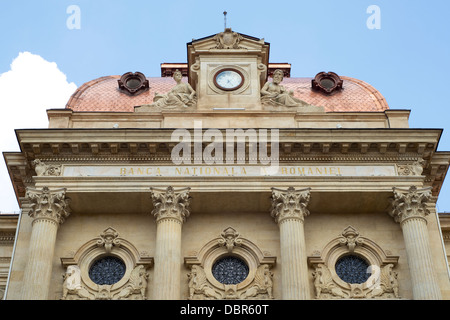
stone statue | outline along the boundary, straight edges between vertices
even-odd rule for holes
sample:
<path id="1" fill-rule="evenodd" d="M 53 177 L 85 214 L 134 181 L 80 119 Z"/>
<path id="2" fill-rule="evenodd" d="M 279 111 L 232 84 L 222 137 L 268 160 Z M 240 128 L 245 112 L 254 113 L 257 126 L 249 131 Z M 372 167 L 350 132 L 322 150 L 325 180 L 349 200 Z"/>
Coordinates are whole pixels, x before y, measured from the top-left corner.
<path id="1" fill-rule="evenodd" d="M 269 299 L 273 299 L 272 289 L 273 285 L 272 279 L 273 273 L 269 270 L 269 266 L 266 264 L 259 266 L 256 272 L 255 278 L 253 283 L 251 287 L 241 294 L 240 298 L 245 299 L 251 297 L 255 297 L 261 294 L 267 294 Z"/>
<path id="2" fill-rule="evenodd" d="M 188 275 L 189 281 L 189 299 L 194 299 L 194 294 L 199 294 L 207 299 L 220 299 L 224 298 L 217 292 L 209 286 L 207 281 L 205 272 L 201 266 L 193 265 L 191 271 Z"/>
<path id="3" fill-rule="evenodd" d="M 186 107 L 194 107 L 196 104 L 196 93 L 189 83 L 181 82 L 182 78 L 182 74 L 180 70 L 176 70 L 173 75 L 173 77 L 177 84 L 173 87 L 169 93 L 165 94 L 161 94 L 155 93 L 154 102 L 152 106 L 163 108 Z"/>
<path id="4" fill-rule="evenodd" d="M 393 271 L 393 264 L 389 264 L 381 269 L 379 279 L 376 283 L 374 288 L 369 296 L 372 297 L 378 297 L 384 294 L 388 293 L 392 293 L 395 298 L 399 298 L 398 283 L 397 279 L 398 275 L 397 272 Z"/>
<path id="5" fill-rule="evenodd" d="M 282 82 L 284 75 L 283 71 L 280 69 L 276 69 L 273 74 L 273 82 L 266 82 L 266 83 L 261 90 L 261 101 L 263 105 L 285 106 L 288 107 L 306 107 L 311 105 L 293 96 L 293 91 L 287 91 L 280 83 Z"/>
<path id="6" fill-rule="evenodd" d="M 139 294 L 139 298 L 143 300 L 147 300 L 145 293 L 147 286 L 148 273 L 146 271 L 144 265 L 138 265 L 131 273 L 130 278 L 127 284 L 119 293 L 116 297 L 118 299 L 123 299 L 127 298 L 133 294 Z"/>
<path id="7" fill-rule="evenodd" d="M 68 266 L 66 272 L 63 276 L 64 281 L 63 288 L 63 293 L 62 300 L 66 300 L 68 295 L 72 295 L 76 296 L 76 299 L 93 299 L 92 295 L 81 285 L 81 272 L 79 267 L 74 265 L 75 266 Z"/>
<path id="8" fill-rule="evenodd" d="M 313 273 L 314 280 L 314 284 L 316 295 L 316 299 L 320 299 L 322 293 L 327 293 L 334 297 L 347 298 L 346 294 L 334 283 L 331 273 L 327 266 L 323 264 L 319 264 L 315 269 Z"/>

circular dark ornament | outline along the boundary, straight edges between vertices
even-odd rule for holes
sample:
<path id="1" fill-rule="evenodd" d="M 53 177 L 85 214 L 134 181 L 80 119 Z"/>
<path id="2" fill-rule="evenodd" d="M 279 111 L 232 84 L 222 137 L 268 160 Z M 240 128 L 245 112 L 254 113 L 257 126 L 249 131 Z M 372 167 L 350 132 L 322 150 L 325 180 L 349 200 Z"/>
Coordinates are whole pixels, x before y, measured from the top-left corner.
<path id="1" fill-rule="evenodd" d="M 365 260 L 355 255 L 348 255 L 341 258 L 336 262 L 335 267 L 336 272 L 340 279 L 348 283 L 353 284 L 361 284 L 367 281 L 371 274 L 370 272 L 369 265 Z"/>
<path id="2" fill-rule="evenodd" d="M 121 76 L 121 77 L 118 81 L 119 88 L 121 91 L 130 95 L 136 95 L 140 93 L 149 89 L 149 82 L 143 73 L 139 72 L 131 73 L 133 72 L 127 72 Z"/>
<path id="3" fill-rule="evenodd" d="M 116 257 L 108 256 L 109 257 L 104 257 L 97 260 L 93 263 L 89 270 L 89 276 L 91 280 L 95 283 L 99 285 L 111 285 L 120 281 L 123 277 L 125 273 L 126 269 L 124 262 L 120 259 Z"/>
<path id="4" fill-rule="evenodd" d="M 312 81 L 312 88 L 313 90 L 320 91 L 328 95 L 333 93 L 342 89 L 343 81 L 336 73 L 332 72 L 319 72 Z"/>
<path id="5" fill-rule="evenodd" d="M 236 257 L 226 257 L 220 259 L 213 264 L 212 273 L 216 280 L 223 284 L 237 284 L 243 281 L 247 278 L 249 271 L 247 264 L 242 260 Z"/>

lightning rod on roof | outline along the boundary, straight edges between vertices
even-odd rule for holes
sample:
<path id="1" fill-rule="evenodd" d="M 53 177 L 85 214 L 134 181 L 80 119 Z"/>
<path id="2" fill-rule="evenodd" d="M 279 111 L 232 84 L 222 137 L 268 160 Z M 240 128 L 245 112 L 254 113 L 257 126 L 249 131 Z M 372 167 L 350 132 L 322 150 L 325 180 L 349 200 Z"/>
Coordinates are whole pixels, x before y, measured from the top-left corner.
<path id="1" fill-rule="evenodd" d="M 227 12 L 225 11 L 223 12 L 224 16 L 224 29 L 226 29 L 226 18 Z"/>

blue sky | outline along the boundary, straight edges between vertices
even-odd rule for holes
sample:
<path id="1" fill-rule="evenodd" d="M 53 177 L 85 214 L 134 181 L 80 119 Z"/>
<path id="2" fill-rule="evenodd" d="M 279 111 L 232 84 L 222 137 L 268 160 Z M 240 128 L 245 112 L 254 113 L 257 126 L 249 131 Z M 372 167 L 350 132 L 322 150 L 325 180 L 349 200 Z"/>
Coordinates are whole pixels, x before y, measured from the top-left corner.
<path id="1" fill-rule="evenodd" d="M 227 11 L 227 26 L 238 32 L 264 39 L 271 44 L 270 61 L 292 63 L 292 77 L 311 77 L 322 71 L 331 71 L 368 82 L 382 93 L 392 109 L 411 109 L 410 128 L 443 128 L 444 132 L 438 147 L 438 151 L 450 151 L 450 104 L 446 98 L 449 82 L 446 78 L 450 70 L 450 26 L 448 20 L 450 0 L 378 0 L 264 1 L 143 1 L 93 0 L 9 1 L 1 0 L 0 26 L 3 31 L 0 44 L 0 77 L 11 71 L 11 65 L 21 52 L 28 52 L 52 63 L 66 78 L 62 87 L 67 90 L 101 76 L 122 74 L 129 71 L 139 71 L 148 76 L 159 76 L 161 62 L 186 62 L 186 42 L 221 32 L 224 26 L 223 11 Z M 446 181 L 441 192 L 437 210 L 450 212 L 450 182 Z M 380 7 L 380 29 L 369 29 L 366 23 L 371 14 L 366 11 L 371 4 Z M 80 8 L 80 29 L 69 29 L 66 23 L 72 14 L 66 11 L 71 4 Z M 29 114 L 18 104 L 14 111 L 7 114 L 9 124 L 13 124 L 18 114 Z M 68 98 L 66 92 L 59 102 L 46 106 L 44 97 L 42 113 L 48 108 L 63 107 Z M 9 83 L 15 86 L 22 86 L 25 94 L 28 87 L 46 80 L 30 82 Z M 0 211 L 10 210 L 3 197 L 0 201 Z M 11 188 L 10 182 L 0 181 L 3 191 Z M 24 122 L 17 121 L 15 128 L 24 128 Z M 18 151 L 14 148 L 0 151 Z M 9 106 L 0 105 L 3 110 Z"/>

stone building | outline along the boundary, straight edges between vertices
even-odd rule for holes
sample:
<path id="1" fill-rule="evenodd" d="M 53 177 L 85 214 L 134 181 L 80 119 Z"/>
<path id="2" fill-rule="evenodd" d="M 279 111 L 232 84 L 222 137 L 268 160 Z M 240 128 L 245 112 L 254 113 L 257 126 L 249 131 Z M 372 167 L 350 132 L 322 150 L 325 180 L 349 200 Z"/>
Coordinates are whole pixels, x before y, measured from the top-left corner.
<path id="1" fill-rule="evenodd" d="M 4 156 L 22 213 L 18 221 L 13 251 L 11 240 L 4 255 L 12 259 L 8 282 L 1 280 L 7 300 L 58 299 L 287 299 L 450 299 L 449 275 L 445 243 L 435 205 L 449 165 L 450 152 L 436 151 L 443 130 L 408 128 L 409 110 L 390 109 L 381 93 L 364 81 L 330 72 L 320 72 L 309 77 L 295 78 L 290 76 L 290 64 L 269 62 L 270 43 L 227 29 L 220 33 L 187 43 L 187 63 L 162 63 L 160 77 L 149 77 L 139 72 L 101 77 L 81 85 L 68 101 L 66 108 L 48 110 L 49 129 L 17 129 L 20 152 L 5 152 Z M 445 214 L 442 218 L 444 235 L 450 225 Z M 10 228 L 11 221 L 1 219 L 0 228 Z"/>

